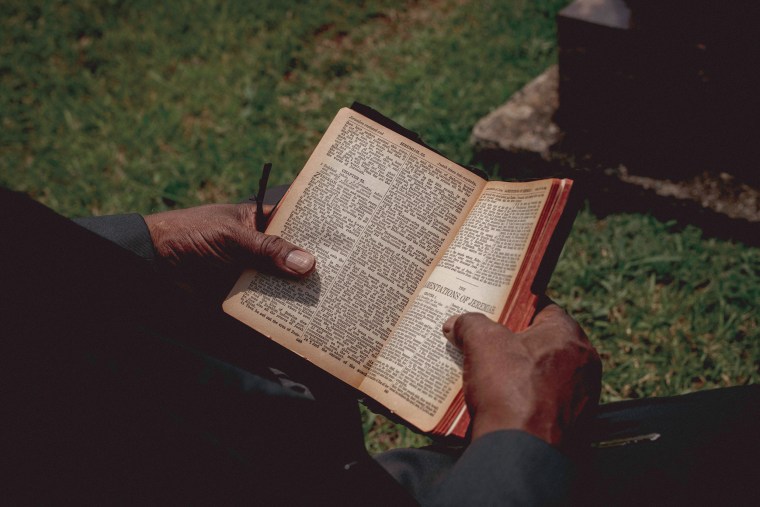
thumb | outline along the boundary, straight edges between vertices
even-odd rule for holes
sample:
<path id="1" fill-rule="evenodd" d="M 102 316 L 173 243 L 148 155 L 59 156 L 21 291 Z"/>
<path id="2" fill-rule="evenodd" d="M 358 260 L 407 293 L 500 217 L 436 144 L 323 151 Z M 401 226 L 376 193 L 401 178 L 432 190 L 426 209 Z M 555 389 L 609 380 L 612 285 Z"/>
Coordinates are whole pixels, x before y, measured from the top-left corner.
<path id="1" fill-rule="evenodd" d="M 310 253 L 277 236 L 256 232 L 250 232 L 239 237 L 237 241 L 241 248 L 257 262 L 263 261 L 272 265 L 282 272 L 296 276 L 305 276 L 314 270 L 316 263 L 315 257 Z"/>
<path id="2" fill-rule="evenodd" d="M 483 314 L 473 312 L 464 314 L 452 316 L 445 322 L 442 329 L 445 336 L 452 344 L 466 352 L 469 345 L 476 341 L 490 340 L 492 335 L 507 332 L 506 328 L 494 322 Z"/>

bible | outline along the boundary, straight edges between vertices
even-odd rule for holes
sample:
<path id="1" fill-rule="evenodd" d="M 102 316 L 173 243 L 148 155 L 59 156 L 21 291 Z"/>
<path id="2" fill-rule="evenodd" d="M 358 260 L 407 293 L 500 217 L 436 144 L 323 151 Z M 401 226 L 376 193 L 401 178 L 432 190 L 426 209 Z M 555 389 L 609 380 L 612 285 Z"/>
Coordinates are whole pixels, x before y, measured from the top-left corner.
<path id="1" fill-rule="evenodd" d="M 471 170 L 453 163 L 389 120 L 366 108 L 361 112 L 346 107 L 340 110 L 303 168 L 271 216 L 265 232 L 282 237 L 316 256 L 316 269 L 304 279 L 289 279 L 252 270 L 244 271 L 223 303 L 223 311 L 344 381 L 422 431 L 437 435 L 464 436 L 470 422 L 462 390 L 462 353 L 442 335 L 441 326 L 450 315 L 478 311 L 518 332 L 531 321 L 538 298 L 535 283 L 567 204 L 573 181 L 566 179 L 548 179 L 526 182 L 488 181 Z"/>

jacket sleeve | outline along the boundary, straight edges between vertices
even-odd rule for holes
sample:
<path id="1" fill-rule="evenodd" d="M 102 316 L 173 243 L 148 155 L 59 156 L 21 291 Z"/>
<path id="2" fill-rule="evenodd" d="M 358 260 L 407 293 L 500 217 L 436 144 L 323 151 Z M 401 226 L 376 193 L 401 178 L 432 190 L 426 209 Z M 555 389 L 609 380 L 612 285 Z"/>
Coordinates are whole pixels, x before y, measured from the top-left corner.
<path id="1" fill-rule="evenodd" d="M 76 218 L 74 222 L 108 240 L 132 252 L 147 261 L 155 261 L 155 249 L 148 228 L 142 216 L 136 213 L 98 217 Z"/>
<path id="2" fill-rule="evenodd" d="M 504 430 L 487 434 L 473 442 L 465 451 L 438 485 L 430 490 L 428 495 L 420 500 L 422 505 L 449 506 L 462 506 L 565 505 L 570 503 L 572 470 L 571 462 L 558 451 L 543 441 L 525 432 L 514 430 Z"/>

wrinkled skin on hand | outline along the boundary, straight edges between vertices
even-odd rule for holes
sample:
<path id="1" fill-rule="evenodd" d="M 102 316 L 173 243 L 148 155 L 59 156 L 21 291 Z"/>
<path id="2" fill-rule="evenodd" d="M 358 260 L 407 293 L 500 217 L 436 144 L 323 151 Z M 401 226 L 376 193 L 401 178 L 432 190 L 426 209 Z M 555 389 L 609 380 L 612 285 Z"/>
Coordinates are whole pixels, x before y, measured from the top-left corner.
<path id="1" fill-rule="evenodd" d="M 256 206 L 252 204 L 216 204 L 160 213 L 144 216 L 154 244 L 160 269 L 174 279 L 179 285 L 205 299 L 218 301 L 229 290 L 242 269 L 248 267 L 295 277 L 306 276 L 315 269 L 315 258 L 309 253 L 278 237 L 258 232 L 255 225 Z M 264 212 L 271 212 L 271 207 Z"/>
<path id="2" fill-rule="evenodd" d="M 489 432 L 504 429 L 518 429 L 532 434 L 555 446 L 561 446 L 577 421 L 592 412 L 598 404 L 601 381 L 601 363 L 598 355 L 579 325 L 560 308 L 552 303 L 536 315 L 532 324 L 524 331 L 515 333 L 480 314 L 470 313 L 451 317 L 444 325 L 443 330 L 447 338 L 464 352 L 464 395 L 473 420 L 473 440 Z"/>

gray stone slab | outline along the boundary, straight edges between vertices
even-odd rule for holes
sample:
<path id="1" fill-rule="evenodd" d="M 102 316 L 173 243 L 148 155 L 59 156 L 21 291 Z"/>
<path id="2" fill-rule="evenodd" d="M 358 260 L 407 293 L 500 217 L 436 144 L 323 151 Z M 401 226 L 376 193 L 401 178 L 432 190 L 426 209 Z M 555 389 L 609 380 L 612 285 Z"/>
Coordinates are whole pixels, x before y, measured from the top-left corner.
<path id="1" fill-rule="evenodd" d="M 558 107 L 558 68 L 555 64 L 529 83 L 501 106 L 476 123 L 470 140 L 477 151 L 499 149 L 511 152 L 531 152 L 547 157 L 552 146 L 560 140 L 561 132 L 558 126 L 553 122 L 552 118 Z"/>

